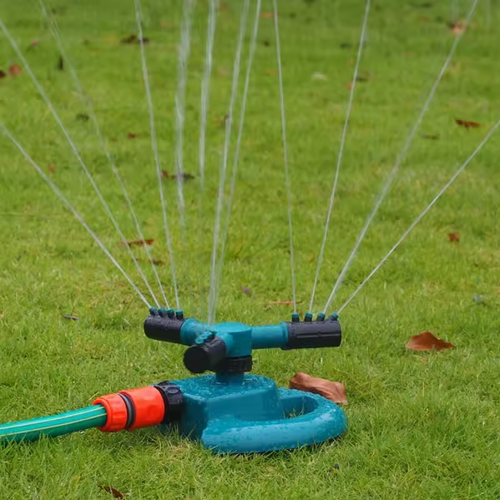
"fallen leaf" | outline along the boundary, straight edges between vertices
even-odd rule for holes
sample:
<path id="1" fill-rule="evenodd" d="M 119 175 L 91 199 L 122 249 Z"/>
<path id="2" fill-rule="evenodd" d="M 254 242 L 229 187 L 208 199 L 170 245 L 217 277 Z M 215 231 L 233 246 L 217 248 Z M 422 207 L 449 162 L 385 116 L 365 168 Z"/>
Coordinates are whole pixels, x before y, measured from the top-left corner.
<path id="1" fill-rule="evenodd" d="M 466 27 L 466 23 L 462 21 L 456 21 L 448 24 L 451 30 L 452 34 L 457 35 L 461 34 L 465 31 Z"/>
<path id="2" fill-rule="evenodd" d="M 369 78 L 367 76 L 363 75 L 357 75 L 356 77 L 356 81 L 359 82 L 365 82 L 369 80 Z"/>
<path id="3" fill-rule="evenodd" d="M 261 12 L 260 17 L 263 18 L 273 18 L 274 16 L 273 12 Z"/>
<path id="4" fill-rule="evenodd" d="M 62 316 L 64 319 L 76 321 L 79 320 L 79 317 L 77 316 L 67 314 L 63 314 Z"/>
<path id="5" fill-rule="evenodd" d="M 120 245 L 123 246 L 142 246 L 146 245 L 150 246 L 154 243 L 154 239 L 139 239 L 135 240 L 132 240 L 125 243 L 126 242 L 121 242 Z"/>
<path id="6" fill-rule="evenodd" d="M 447 236 L 449 241 L 452 242 L 459 242 L 459 233 L 457 232 L 453 232 L 455 233 L 449 233 Z"/>
<path id="7" fill-rule="evenodd" d="M 294 302 L 292 301 L 272 301 L 267 303 L 267 305 L 271 306 L 274 305 L 285 306 L 294 305 Z"/>
<path id="8" fill-rule="evenodd" d="M 252 295 L 252 293 L 251 289 L 247 287 L 242 285 L 241 288 L 242 292 L 247 295 Z"/>
<path id="9" fill-rule="evenodd" d="M 468 129 L 471 128 L 478 128 L 482 125 L 480 123 L 472 121 L 468 121 L 459 119 L 455 119 L 455 121 L 458 125 Z"/>
<path id="10" fill-rule="evenodd" d="M 439 350 L 446 349 L 454 347 L 454 345 L 450 343 L 438 338 L 434 336 L 431 332 L 426 331 L 414 336 L 410 340 L 406 345 L 406 348 L 410 350 L 421 351 L 431 351 L 432 349 Z"/>
<path id="11" fill-rule="evenodd" d="M 151 263 L 156 266 L 164 265 L 166 263 L 163 260 L 159 259 L 151 259 Z"/>
<path id="12" fill-rule="evenodd" d="M 134 43 L 138 41 L 138 39 L 137 35 L 133 34 L 129 35 L 129 36 L 122 39 L 121 39 L 120 43 L 123 44 L 129 44 Z"/>
<path id="13" fill-rule="evenodd" d="M 53 164 L 49 164 L 47 168 L 47 170 L 51 173 L 55 173 L 56 171 L 56 166 Z"/>
<path id="14" fill-rule="evenodd" d="M 168 172 L 164 170 L 162 170 L 162 177 L 176 180 L 179 178 L 179 174 L 171 174 Z M 192 180 L 196 177 L 194 175 L 184 172 L 183 171 L 180 175 L 180 179 L 184 181 Z"/>
<path id="15" fill-rule="evenodd" d="M 35 47 L 39 45 L 40 42 L 37 40 L 35 40 L 31 42 L 27 49 L 27 50 L 31 50 Z"/>
<path id="16" fill-rule="evenodd" d="M 223 127 L 225 127 L 229 118 L 229 114 L 227 114 L 221 117 L 216 120 L 216 124 L 222 128 Z"/>
<path id="17" fill-rule="evenodd" d="M 329 381 L 325 379 L 314 377 L 302 372 L 299 372 L 291 379 L 289 385 L 291 389 L 295 389 L 320 395 L 336 403 L 347 405 L 348 404 L 345 387 L 342 383 Z"/>
<path id="18" fill-rule="evenodd" d="M 79 113 L 76 115 L 76 119 L 80 121 L 88 121 L 89 119 L 89 115 L 85 113 Z"/>
<path id="19" fill-rule="evenodd" d="M 64 70 L 64 60 L 62 56 L 61 55 L 58 62 L 58 66 L 57 66 L 60 71 Z"/>
<path id="20" fill-rule="evenodd" d="M 138 135 L 136 133 L 130 132 L 129 132 L 127 136 L 128 139 L 133 139 L 137 138 Z"/>
<path id="21" fill-rule="evenodd" d="M 375 76 L 372 72 L 368 71 L 364 71 L 366 72 L 361 73 L 356 76 L 356 81 L 359 82 L 366 82 L 375 77 Z"/>
<path id="22" fill-rule="evenodd" d="M 131 34 L 130 36 L 124 38 L 119 42 L 122 44 L 131 44 L 136 43 L 141 44 L 147 44 L 149 43 L 149 39 L 144 37 L 140 39 L 135 34 Z"/>
<path id="23" fill-rule="evenodd" d="M 431 140 L 439 140 L 440 137 L 439 134 L 430 134 L 422 133 L 421 136 L 423 138 Z"/>
<path id="24" fill-rule="evenodd" d="M 9 72 L 10 76 L 17 76 L 22 73 L 22 69 L 19 65 L 15 64 L 12 64 L 9 68 Z"/>
<path id="25" fill-rule="evenodd" d="M 2 79 L 6 77 L 7 76 L 6 72 L 5 72 L 2 70 L 0 70 L 0 79 Z"/>
<path id="26" fill-rule="evenodd" d="M 110 486 L 104 485 L 98 485 L 99 488 L 111 494 L 115 498 L 121 499 L 125 498 L 125 495 L 121 492 L 115 488 Z"/>

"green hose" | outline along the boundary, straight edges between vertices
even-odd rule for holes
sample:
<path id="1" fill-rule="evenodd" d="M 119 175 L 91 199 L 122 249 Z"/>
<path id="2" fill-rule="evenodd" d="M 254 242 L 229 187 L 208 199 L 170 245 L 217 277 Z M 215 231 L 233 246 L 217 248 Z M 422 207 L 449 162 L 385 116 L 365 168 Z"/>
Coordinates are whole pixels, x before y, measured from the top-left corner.
<path id="1" fill-rule="evenodd" d="M 80 431 L 95 427 L 105 426 L 107 418 L 106 409 L 101 405 L 94 405 L 88 407 L 56 415 L 0 425 L 0 444 L 9 441 L 33 441 L 39 438 L 43 435 L 53 437 Z"/>

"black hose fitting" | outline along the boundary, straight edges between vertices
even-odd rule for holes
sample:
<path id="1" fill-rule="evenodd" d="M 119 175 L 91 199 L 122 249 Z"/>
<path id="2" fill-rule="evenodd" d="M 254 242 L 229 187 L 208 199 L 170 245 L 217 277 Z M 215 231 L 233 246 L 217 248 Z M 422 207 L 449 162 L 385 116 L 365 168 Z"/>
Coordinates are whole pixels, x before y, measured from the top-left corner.
<path id="1" fill-rule="evenodd" d="M 164 381 L 152 386 L 160 392 L 165 405 L 165 416 L 161 424 L 167 424 L 172 423 L 180 420 L 185 404 L 184 397 L 180 388 L 175 384 L 169 381 Z"/>

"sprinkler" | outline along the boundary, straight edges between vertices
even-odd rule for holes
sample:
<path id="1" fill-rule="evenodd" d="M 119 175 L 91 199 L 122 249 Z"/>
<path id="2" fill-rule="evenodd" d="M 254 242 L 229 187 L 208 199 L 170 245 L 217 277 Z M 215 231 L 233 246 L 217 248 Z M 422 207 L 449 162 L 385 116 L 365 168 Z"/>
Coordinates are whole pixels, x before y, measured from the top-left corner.
<path id="1" fill-rule="evenodd" d="M 160 382 L 152 386 L 118 392 L 100 397 L 90 407 L 58 415 L 0 426 L 0 442 L 8 440 L 33 440 L 43 435 L 55 436 L 94 427 L 106 432 L 135 429 L 159 424 L 165 432 L 177 428 L 182 435 L 201 442 L 204 446 L 217 453 L 239 453 L 262 452 L 292 448 L 319 443 L 337 437 L 346 430 L 345 414 L 337 405 L 321 396 L 297 390 L 278 388 L 274 381 L 266 377 L 248 374 L 252 368 L 252 350 L 257 349 L 280 348 L 284 350 L 311 348 L 338 347 L 341 342 L 341 328 L 336 313 L 328 318 L 321 312 L 314 321 L 312 313 L 307 313 L 302 322 L 298 314 L 292 314 L 292 322 L 283 322 L 277 325 L 253 326 L 232 322 L 208 325 L 191 318 L 185 319 L 182 311 L 152 308 L 143 325 L 147 338 L 188 346 L 183 357 L 185 367 L 194 374 L 213 373 L 185 379 Z"/>

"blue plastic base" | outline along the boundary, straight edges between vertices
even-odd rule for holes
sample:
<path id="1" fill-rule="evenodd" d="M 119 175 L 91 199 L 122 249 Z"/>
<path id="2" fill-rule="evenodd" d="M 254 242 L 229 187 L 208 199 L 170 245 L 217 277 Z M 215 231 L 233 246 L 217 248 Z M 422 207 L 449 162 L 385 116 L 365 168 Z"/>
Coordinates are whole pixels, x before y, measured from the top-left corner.
<path id="1" fill-rule="evenodd" d="M 210 375 L 174 381 L 181 389 L 185 399 L 186 405 L 179 427 L 182 434 L 201 441 L 203 445 L 217 453 L 239 453 L 262 452 L 293 448 L 322 442 L 337 437 L 346 430 L 346 419 L 343 411 L 335 404 L 320 396 L 300 391 L 278 388 L 274 381 L 265 377 L 252 375 L 234 376 Z"/>

